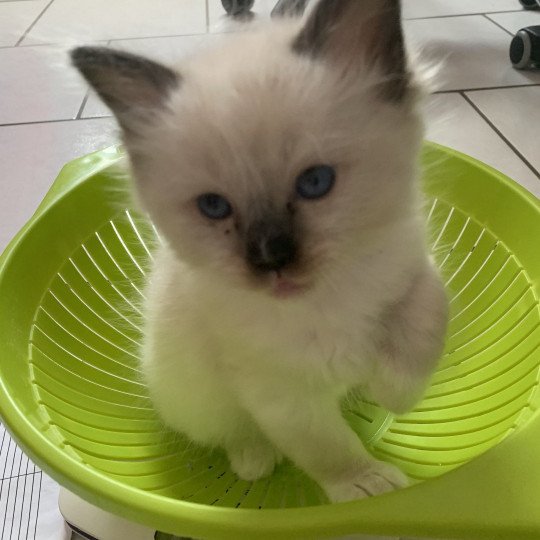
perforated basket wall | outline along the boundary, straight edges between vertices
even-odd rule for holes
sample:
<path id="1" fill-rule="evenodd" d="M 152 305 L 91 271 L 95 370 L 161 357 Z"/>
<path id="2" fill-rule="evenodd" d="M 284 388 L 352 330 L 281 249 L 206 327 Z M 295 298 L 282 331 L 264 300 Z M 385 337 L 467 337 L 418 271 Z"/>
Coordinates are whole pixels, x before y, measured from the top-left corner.
<path id="1" fill-rule="evenodd" d="M 4 363 L 1 373 L 6 388 L 19 409 L 27 410 L 27 421 L 48 441 L 88 469 L 144 491 L 202 505 L 252 509 L 313 506 L 327 503 L 320 488 L 289 464 L 281 465 L 271 478 L 252 483 L 241 481 L 229 470 L 224 454 L 197 449 L 180 437 L 165 430 L 153 410 L 139 372 L 138 356 L 143 316 L 140 306 L 156 240 L 154 228 L 131 208 L 110 201 L 109 193 L 119 180 L 105 169 L 66 191 L 18 238 L 16 257 L 26 257 L 27 277 L 22 279 L 15 263 L 3 268 L 3 307 L 16 300 L 17 308 L 10 322 L 15 342 L 27 342 L 25 354 L 13 344 L 13 353 L 20 356 L 16 375 Z M 451 300 L 451 319 L 445 352 L 426 398 L 413 412 L 396 419 L 369 402 L 345 411 L 346 418 L 375 454 L 400 466 L 413 479 L 421 481 L 441 475 L 482 454 L 529 420 L 538 406 L 540 315 L 538 303 L 538 274 L 533 276 L 508 239 L 503 238 L 470 209 L 484 200 L 462 203 L 467 187 L 459 177 L 446 179 L 443 189 L 435 176 L 427 188 L 426 218 L 430 225 L 431 242 Z M 503 185 L 501 193 L 510 198 L 513 192 Z"/>

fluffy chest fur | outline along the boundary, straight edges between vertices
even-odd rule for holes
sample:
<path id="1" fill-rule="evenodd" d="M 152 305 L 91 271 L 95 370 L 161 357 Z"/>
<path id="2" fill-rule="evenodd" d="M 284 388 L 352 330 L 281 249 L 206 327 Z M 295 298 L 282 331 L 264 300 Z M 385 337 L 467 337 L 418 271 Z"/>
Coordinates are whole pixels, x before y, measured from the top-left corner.
<path id="1" fill-rule="evenodd" d="M 414 220 L 383 228 L 376 243 L 367 245 L 346 263 L 333 268 L 317 287 L 296 298 L 286 299 L 274 298 L 265 291 L 247 289 L 242 291 L 222 287 L 212 274 L 193 271 L 179 260 L 171 248 L 163 247 L 155 264 L 147 309 L 150 317 L 149 337 L 159 330 L 163 340 L 172 340 L 169 347 L 178 352 L 178 365 L 193 361 L 189 352 L 190 343 L 201 343 L 211 354 L 212 365 L 246 376 L 296 379 L 304 385 L 334 386 L 338 392 L 363 384 L 372 374 L 377 358 L 376 349 L 381 336 L 381 315 L 406 294 L 411 284 L 411 277 L 424 260 L 423 239 Z M 189 328 L 188 333 L 182 331 L 183 326 Z"/>

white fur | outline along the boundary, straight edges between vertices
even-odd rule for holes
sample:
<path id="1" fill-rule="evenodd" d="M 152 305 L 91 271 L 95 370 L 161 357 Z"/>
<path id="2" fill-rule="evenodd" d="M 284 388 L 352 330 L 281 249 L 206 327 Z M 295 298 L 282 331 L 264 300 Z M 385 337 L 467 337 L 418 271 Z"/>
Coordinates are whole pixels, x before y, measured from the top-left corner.
<path id="1" fill-rule="evenodd" d="M 180 67 L 183 82 L 169 100 L 167 111 L 129 143 L 139 199 L 167 241 L 156 258 L 148 292 L 146 336 L 142 368 L 156 408 L 168 425 L 203 445 L 224 447 L 236 472 L 247 481 L 269 474 L 284 454 L 319 482 L 334 502 L 382 493 L 406 484 L 406 477 L 393 466 L 372 459 L 341 416 L 339 404 L 349 391 L 357 388 L 398 414 L 411 408 L 423 394 L 442 346 L 446 317 L 446 299 L 427 255 L 417 187 L 417 155 L 424 130 L 414 94 L 401 105 L 378 99 L 372 90 L 382 81 L 375 69 L 365 69 L 354 81 L 329 65 L 291 53 L 290 41 L 299 30 L 299 22 L 284 22 L 237 35 Z M 307 286 L 304 294 L 278 299 L 271 294 L 270 278 L 254 278 L 243 258 L 242 228 L 268 202 L 281 209 L 291 200 L 296 176 L 308 167 L 322 163 L 336 166 L 337 182 L 333 192 L 321 201 L 295 201 L 305 265 L 287 276 Z M 222 193 L 232 202 L 239 232 L 232 221 L 211 222 L 198 213 L 194 199 L 206 191 Z"/>

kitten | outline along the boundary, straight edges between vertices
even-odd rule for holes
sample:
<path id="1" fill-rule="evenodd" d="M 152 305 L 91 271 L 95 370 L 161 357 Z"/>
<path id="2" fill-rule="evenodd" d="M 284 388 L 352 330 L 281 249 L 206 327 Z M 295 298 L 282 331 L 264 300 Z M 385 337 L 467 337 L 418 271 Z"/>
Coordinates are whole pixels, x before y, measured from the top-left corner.
<path id="1" fill-rule="evenodd" d="M 166 241 L 157 256 L 148 290 L 146 338 L 141 362 L 153 402 L 166 423 L 198 443 L 225 448 L 233 470 L 246 481 L 265 477 L 285 455 L 318 482 L 334 502 L 384 493 L 407 484 L 406 476 L 393 465 L 373 459 L 342 417 L 339 402 L 354 389 L 397 414 L 410 410 L 422 396 L 442 350 L 448 307 L 443 287 L 427 253 L 417 182 L 417 162 L 424 128 L 418 110 L 421 93 L 408 66 L 403 41 L 398 0 L 320 0 L 305 22 L 290 17 L 229 37 L 222 46 L 198 55 L 176 70 L 130 54 L 103 48 L 75 48 L 72 61 L 115 113 L 121 127 L 133 171 L 136 194 Z"/>

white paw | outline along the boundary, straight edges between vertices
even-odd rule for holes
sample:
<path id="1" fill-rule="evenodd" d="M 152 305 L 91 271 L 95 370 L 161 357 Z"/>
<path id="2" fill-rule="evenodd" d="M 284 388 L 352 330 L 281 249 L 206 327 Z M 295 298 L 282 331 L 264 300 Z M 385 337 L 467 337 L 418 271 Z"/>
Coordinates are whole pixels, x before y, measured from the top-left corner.
<path id="1" fill-rule="evenodd" d="M 228 450 L 228 455 L 232 470 L 242 479 L 248 481 L 255 481 L 270 475 L 273 471 L 276 465 L 282 461 L 283 456 L 269 444 L 262 444 L 260 445 L 249 445 L 238 449 Z"/>
<path id="2" fill-rule="evenodd" d="M 374 496 L 393 491 L 400 488 L 407 487 L 409 482 L 405 474 L 401 472 L 398 468 L 391 464 L 379 461 L 375 461 L 367 465 L 363 470 L 352 475 L 347 481 L 331 484 L 324 486 L 329 497 L 334 502 L 343 502 L 365 498 L 370 496 Z"/>

